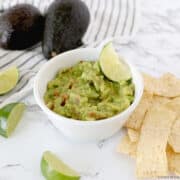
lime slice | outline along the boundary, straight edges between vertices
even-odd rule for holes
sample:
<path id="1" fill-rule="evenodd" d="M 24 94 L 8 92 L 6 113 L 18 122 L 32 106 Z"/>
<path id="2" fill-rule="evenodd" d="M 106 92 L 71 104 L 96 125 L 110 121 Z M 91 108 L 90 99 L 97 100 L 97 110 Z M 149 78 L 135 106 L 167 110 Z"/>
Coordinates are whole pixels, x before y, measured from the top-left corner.
<path id="1" fill-rule="evenodd" d="M 18 123 L 20 120 L 25 108 L 25 105 L 22 103 L 12 103 L 7 105 L 1 109 L 0 110 L 0 134 L 4 136 L 5 137 L 9 137 L 12 133 L 16 127 Z"/>
<path id="2" fill-rule="evenodd" d="M 48 151 L 46 151 L 45 153 L 44 151 L 43 157 L 41 161 L 41 170 L 44 177 L 48 180 L 78 180 L 80 179 L 80 175 L 69 167 L 63 162 L 59 159 L 58 158 L 57 156 L 52 153 Z"/>
<path id="3" fill-rule="evenodd" d="M 10 68 L 4 71 L 0 72 L 0 95 L 8 92 L 13 89 L 16 85 L 18 81 L 19 76 L 18 69 L 15 67 L 10 67 Z"/>
<path id="4" fill-rule="evenodd" d="M 111 42 L 107 44 L 106 44 L 102 50 L 100 56 L 99 61 L 101 69 L 104 75 L 109 79 L 116 82 L 119 82 L 123 80 L 127 80 L 131 78 L 131 72 L 129 66 L 125 63 L 123 59 L 119 57 L 117 53 L 115 51 L 113 47 Z"/>

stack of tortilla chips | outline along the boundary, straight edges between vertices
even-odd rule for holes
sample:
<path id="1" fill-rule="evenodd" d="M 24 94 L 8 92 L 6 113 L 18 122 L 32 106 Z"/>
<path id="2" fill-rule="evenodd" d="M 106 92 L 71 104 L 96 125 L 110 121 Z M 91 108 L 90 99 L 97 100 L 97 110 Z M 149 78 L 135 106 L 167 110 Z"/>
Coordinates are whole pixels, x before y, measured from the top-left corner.
<path id="1" fill-rule="evenodd" d="M 127 135 L 122 139 L 118 148 L 118 152 L 126 154 L 136 159 L 136 174 L 138 178 L 144 178 L 157 177 L 168 176 L 170 172 L 180 176 L 180 80 L 173 75 L 168 72 L 159 78 L 155 78 L 148 75 L 144 73 L 144 93 L 140 103 L 134 112 L 130 117 L 125 125 L 127 129 Z"/>

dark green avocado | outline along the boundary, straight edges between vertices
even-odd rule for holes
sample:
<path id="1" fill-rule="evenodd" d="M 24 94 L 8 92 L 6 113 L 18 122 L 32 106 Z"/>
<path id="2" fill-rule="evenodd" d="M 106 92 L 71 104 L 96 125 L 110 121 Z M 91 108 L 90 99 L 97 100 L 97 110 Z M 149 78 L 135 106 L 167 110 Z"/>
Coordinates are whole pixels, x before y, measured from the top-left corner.
<path id="1" fill-rule="evenodd" d="M 68 50 L 74 49 L 82 45 L 82 38 L 86 31 L 89 24 L 90 18 L 89 10 L 88 9 L 86 5 L 80 0 L 56 0 L 49 7 L 46 15 L 45 26 L 43 41 L 42 48 L 44 56 L 49 59 L 50 58 L 58 54 Z"/>
<path id="2" fill-rule="evenodd" d="M 24 49 L 29 47 L 35 44 L 41 40 L 42 40 L 43 31 L 44 27 L 44 18 L 41 14 L 39 10 L 33 6 L 28 4 L 19 4 L 3 12 L 1 16 L 0 17 L 0 45 L 2 48 L 16 50 Z"/>

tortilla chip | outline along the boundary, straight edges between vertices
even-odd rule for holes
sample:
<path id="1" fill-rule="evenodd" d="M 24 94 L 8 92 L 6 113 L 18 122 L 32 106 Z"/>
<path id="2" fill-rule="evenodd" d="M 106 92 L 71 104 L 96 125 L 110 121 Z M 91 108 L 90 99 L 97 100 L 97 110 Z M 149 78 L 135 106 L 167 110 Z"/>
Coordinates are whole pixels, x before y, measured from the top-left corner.
<path id="1" fill-rule="evenodd" d="M 140 133 L 137 131 L 133 129 L 128 128 L 127 130 L 128 136 L 131 142 L 138 142 Z"/>
<path id="2" fill-rule="evenodd" d="M 168 166 L 170 172 L 174 173 L 179 176 L 180 176 L 180 152 L 179 154 L 174 152 L 173 151 L 171 148 L 167 148 L 167 152 Z"/>
<path id="3" fill-rule="evenodd" d="M 169 108 L 177 113 L 177 117 L 178 115 L 180 118 L 180 97 L 173 98 L 169 98 L 161 96 L 154 95 L 153 98 L 153 103 L 151 104 L 156 105 L 162 105 L 162 104 L 167 106 Z"/>
<path id="4" fill-rule="evenodd" d="M 157 79 L 154 77 L 153 77 L 150 75 L 143 73 L 144 86 L 144 90 L 150 92 L 150 93 L 154 93 L 154 88 L 153 90 L 152 84 L 154 84 L 154 83 Z"/>
<path id="5" fill-rule="evenodd" d="M 137 177 L 141 178 L 152 177 L 164 176 L 168 175 L 168 167 L 166 153 L 166 147 L 171 127 L 176 117 L 176 114 L 165 106 L 161 105 L 163 106 L 152 106 L 148 111 L 145 118 L 144 122 L 142 126 L 140 137 L 137 149 L 137 162 L 136 160 L 137 167 L 136 174 L 137 172 Z"/>
<path id="6" fill-rule="evenodd" d="M 171 101 L 167 103 L 168 108 L 169 108 L 176 112 L 177 116 L 180 117 L 180 97 L 175 98 L 171 99 Z"/>
<path id="7" fill-rule="evenodd" d="M 171 132 L 169 137 L 168 142 L 173 149 L 175 151 L 173 152 L 180 153 L 180 116 L 175 122 L 172 127 Z"/>
<path id="8" fill-rule="evenodd" d="M 180 96 L 176 97 L 172 99 L 174 102 L 180 103 Z"/>
<path id="9" fill-rule="evenodd" d="M 154 78 L 146 74 L 143 75 L 144 79 L 144 86 L 145 90 L 150 92 L 156 95 L 167 97 L 175 97 L 180 96 L 180 79 L 176 78 L 173 74 L 169 73 L 167 73 L 162 76 L 163 77 L 158 78 Z"/>
<path id="10" fill-rule="evenodd" d="M 145 116 L 145 114 L 150 106 L 151 106 L 152 100 L 153 95 L 151 93 L 144 91 L 142 98 L 139 104 L 135 110 L 129 118 L 126 123 L 125 127 L 133 129 L 138 130 L 140 129 Z"/>
<path id="11" fill-rule="evenodd" d="M 153 98 L 153 103 L 152 101 L 153 105 L 159 105 L 166 104 L 172 101 L 171 100 L 171 99 L 166 97 L 154 95 Z"/>
<path id="12" fill-rule="evenodd" d="M 127 135 L 125 135 L 122 139 L 117 149 L 117 152 L 121 153 L 126 154 L 134 158 L 136 157 L 136 155 L 137 143 L 133 142 L 131 142 L 131 141 Z"/>

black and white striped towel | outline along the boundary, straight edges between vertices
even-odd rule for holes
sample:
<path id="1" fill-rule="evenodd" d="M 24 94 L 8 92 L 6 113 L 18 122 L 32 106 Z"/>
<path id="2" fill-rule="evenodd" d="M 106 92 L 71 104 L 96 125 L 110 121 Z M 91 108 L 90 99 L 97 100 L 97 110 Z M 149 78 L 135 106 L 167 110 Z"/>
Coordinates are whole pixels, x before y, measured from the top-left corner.
<path id="1" fill-rule="evenodd" d="M 138 24 L 137 22 L 138 18 L 138 0 L 83 0 L 89 8 L 91 15 L 91 22 L 89 27 L 83 39 L 86 46 L 97 46 L 103 40 L 109 38 L 113 38 L 117 40 L 120 36 L 131 36 L 136 32 Z M 0 49 L 0 71 L 6 68 L 14 65 L 18 67 L 20 71 L 20 77 L 19 82 L 15 89 L 9 93 L 3 96 L 0 96 L 0 103 L 1 105 L 9 101 L 13 101 L 17 100 L 27 94 L 31 90 L 33 78 L 36 73 L 47 60 L 43 57 L 40 44 L 39 44 L 24 51 L 9 51 Z M 29 3 L 34 5 L 39 8 L 43 12 L 45 12 L 49 4 L 54 0 L 0 0 L 0 10 L 4 10 L 16 4 L 21 3 Z"/>

